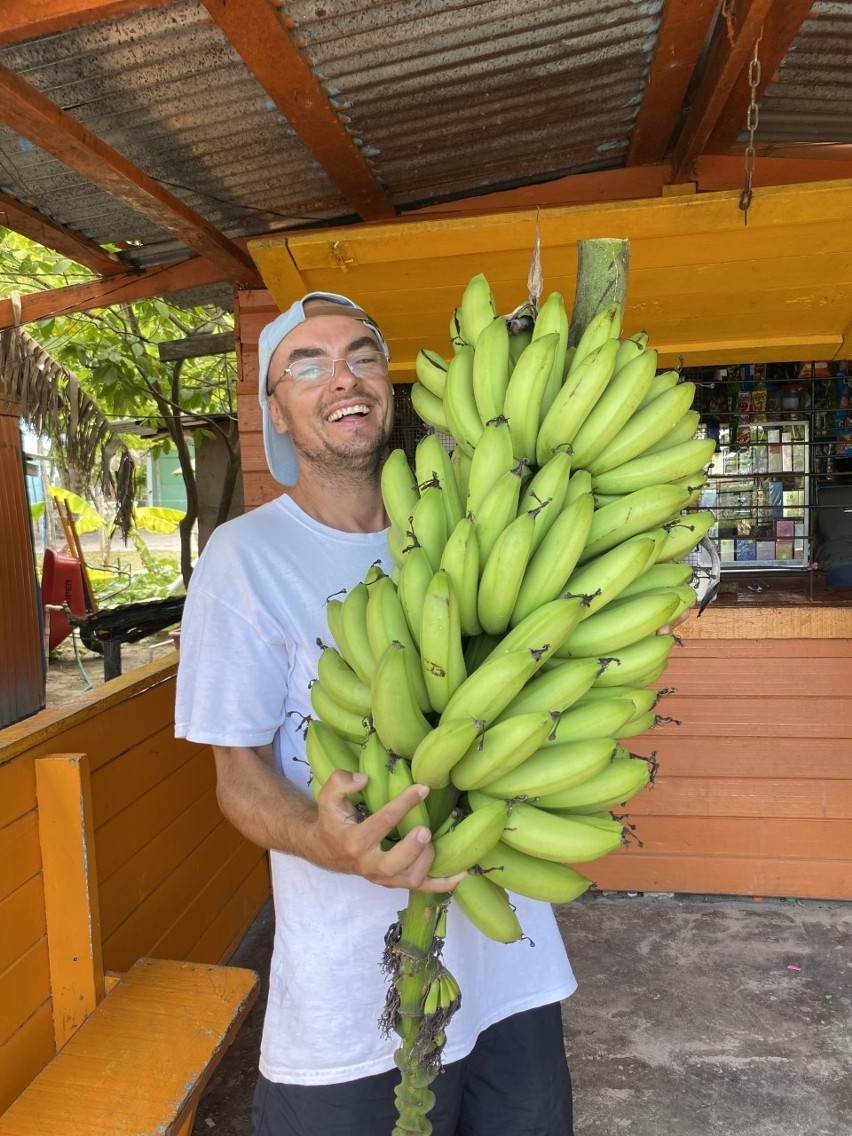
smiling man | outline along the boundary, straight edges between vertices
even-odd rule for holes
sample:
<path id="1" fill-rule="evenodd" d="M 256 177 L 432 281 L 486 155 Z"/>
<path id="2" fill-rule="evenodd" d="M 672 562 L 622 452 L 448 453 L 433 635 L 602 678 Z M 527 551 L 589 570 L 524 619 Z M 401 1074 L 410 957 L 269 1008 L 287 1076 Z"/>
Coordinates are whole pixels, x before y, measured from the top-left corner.
<path id="1" fill-rule="evenodd" d="M 176 717 L 176 734 L 213 747 L 222 813 L 250 840 L 270 850 L 276 928 L 254 1113 L 255 1136 L 389 1136 L 395 1124 L 395 1039 L 383 1036 L 377 1024 L 386 998 L 381 963 L 385 934 L 406 902 L 405 890 L 450 891 L 458 879 L 432 879 L 427 875 L 434 855 L 430 831 L 420 825 L 386 851 L 381 841 L 429 790 L 416 784 L 359 824 L 348 797 L 365 779 L 338 769 L 312 801 L 303 737 L 321 642 L 329 642 L 325 600 L 360 581 L 375 561 L 389 567 L 380 478 L 394 412 L 385 339 L 369 316 L 346 297 L 314 293 L 298 301 L 262 331 L 259 343 L 259 390 L 269 471 L 289 492 L 215 530 L 193 574 L 182 622 Z M 444 1072 L 433 1085 L 438 1100 L 430 1115 L 435 1136 L 571 1136 L 571 1088 L 563 1042 L 559 1002 L 576 986 L 550 906 L 515 898 L 528 940 L 506 946 L 486 940 L 451 904 L 444 957 L 463 990 L 462 1007 L 448 1028 Z"/>

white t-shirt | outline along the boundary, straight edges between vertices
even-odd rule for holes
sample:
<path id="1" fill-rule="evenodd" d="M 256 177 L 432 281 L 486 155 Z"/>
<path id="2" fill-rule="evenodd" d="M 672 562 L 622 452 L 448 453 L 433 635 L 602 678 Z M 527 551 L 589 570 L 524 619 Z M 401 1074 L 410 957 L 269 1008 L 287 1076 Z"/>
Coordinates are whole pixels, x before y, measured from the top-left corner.
<path id="1" fill-rule="evenodd" d="M 216 529 L 194 571 L 181 624 L 181 648 L 177 687 L 176 734 L 200 743 L 251 747 L 273 742 L 277 766 L 289 780 L 309 791 L 302 727 L 311 710 L 308 690 L 320 649 L 317 640 L 331 642 L 324 609 L 325 600 L 362 579 L 372 562 L 387 562 L 386 533 L 345 533 L 324 526 L 306 514 L 286 495 Z M 378 1025 L 388 982 L 380 967 L 385 933 L 407 903 L 407 891 L 379 887 L 356 876 L 329 872 L 293 856 L 274 851 L 270 853 L 276 924 L 269 993 L 259 1069 L 271 1081 L 308 1085 L 344 1082 L 389 1070 L 399 1038 L 382 1036 Z M 577 987 L 550 905 L 513 896 L 527 940 L 506 946 L 486 939 L 451 903 L 443 959 L 462 987 L 462 1006 L 448 1027 L 444 1062 L 456 1061 L 470 1052 L 480 1031 L 511 1014 L 562 999 Z"/>

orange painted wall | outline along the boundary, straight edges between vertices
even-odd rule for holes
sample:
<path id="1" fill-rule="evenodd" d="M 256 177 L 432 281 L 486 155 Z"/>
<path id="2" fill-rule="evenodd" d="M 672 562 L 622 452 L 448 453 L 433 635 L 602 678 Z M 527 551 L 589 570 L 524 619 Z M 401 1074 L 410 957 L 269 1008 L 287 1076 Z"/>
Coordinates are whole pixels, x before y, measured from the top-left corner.
<path id="1" fill-rule="evenodd" d="M 176 664 L 174 655 L 97 688 L 60 711 L 43 712 L 0 733 L 0 1091 L 1 1112 L 54 1053 L 34 767 L 34 759 L 41 754 L 82 752 L 89 754 L 104 967 L 122 972 L 142 955 L 224 963 L 242 939 L 270 892 L 266 853 L 243 839 L 223 818 L 216 802 L 213 758 L 209 748 L 174 739 L 174 691 Z"/>

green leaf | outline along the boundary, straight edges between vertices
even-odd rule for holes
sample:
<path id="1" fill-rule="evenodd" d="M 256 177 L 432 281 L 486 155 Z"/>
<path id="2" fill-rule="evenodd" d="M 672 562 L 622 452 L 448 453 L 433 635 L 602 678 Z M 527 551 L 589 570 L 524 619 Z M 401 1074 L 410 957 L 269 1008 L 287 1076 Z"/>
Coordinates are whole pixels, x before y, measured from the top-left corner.
<path id="1" fill-rule="evenodd" d="M 164 507 L 141 507 L 136 510 L 135 516 L 137 528 L 154 533 L 169 534 L 176 531 L 180 522 L 185 515 L 185 511 Z"/>
<path id="2" fill-rule="evenodd" d="M 67 502 L 74 516 L 75 526 L 79 534 L 95 531 L 106 528 L 108 524 L 92 506 L 72 491 L 53 486 L 48 488 L 49 494 L 55 499 Z"/>

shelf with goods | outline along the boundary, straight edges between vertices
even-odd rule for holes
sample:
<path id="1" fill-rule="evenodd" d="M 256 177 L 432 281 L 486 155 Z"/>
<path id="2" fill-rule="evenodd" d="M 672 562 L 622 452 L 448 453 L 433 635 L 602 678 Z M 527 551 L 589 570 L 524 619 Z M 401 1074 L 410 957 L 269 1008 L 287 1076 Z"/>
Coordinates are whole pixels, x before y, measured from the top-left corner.
<path id="1" fill-rule="evenodd" d="M 717 522 L 709 536 L 717 542 L 724 569 L 730 570 L 805 569 L 812 564 L 820 503 L 815 486 L 826 478 L 834 481 L 852 453 L 852 382 L 844 365 L 808 362 L 713 368 L 690 368 L 684 376 L 697 385 L 695 405 L 701 416 L 700 433 L 717 438 L 718 448 L 700 504 L 716 514 Z"/>

